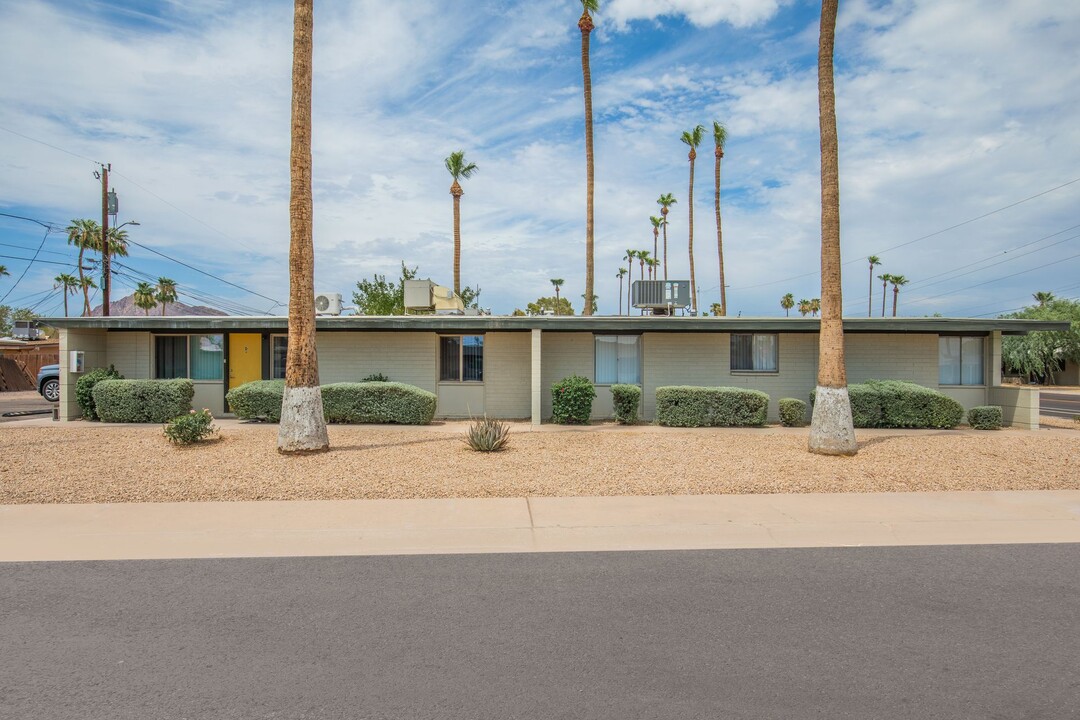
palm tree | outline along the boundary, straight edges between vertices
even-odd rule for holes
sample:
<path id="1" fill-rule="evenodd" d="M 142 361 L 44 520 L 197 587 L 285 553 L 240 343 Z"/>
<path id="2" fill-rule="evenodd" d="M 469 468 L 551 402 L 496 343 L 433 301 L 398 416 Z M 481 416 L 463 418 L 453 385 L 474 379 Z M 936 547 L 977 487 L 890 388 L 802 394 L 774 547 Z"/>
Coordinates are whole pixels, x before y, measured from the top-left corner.
<path id="1" fill-rule="evenodd" d="M 62 289 L 64 300 L 64 314 L 66 318 L 69 314 L 68 305 L 68 295 L 76 293 L 80 286 L 80 279 L 68 273 L 61 273 L 54 278 L 54 289 Z"/>
<path id="2" fill-rule="evenodd" d="M 290 257 L 289 264 L 290 292 L 285 386 L 280 417 L 277 449 L 280 453 L 298 454 L 327 451 L 329 445 L 320 387 L 316 339 L 313 277 L 314 273 L 311 132 L 313 0 L 294 0 L 294 20 L 291 125 L 290 179 Z"/>
<path id="3" fill-rule="evenodd" d="M 632 294 L 632 276 L 633 262 L 637 257 L 637 251 L 629 249 L 627 249 L 623 259 L 628 263 L 629 273 L 627 280 L 627 295 L 628 299 L 627 306 L 627 315 L 631 314 L 630 313 Z"/>
<path id="4" fill-rule="evenodd" d="M 799 314 L 805 317 L 810 314 L 810 301 L 805 299 L 799 300 Z"/>
<path id="5" fill-rule="evenodd" d="M 727 138 L 727 130 L 721 122 L 713 121 L 713 133 L 715 145 L 714 155 L 715 159 L 715 211 L 717 230 L 719 269 L 719 278 L 721 302 L 721 316 L 726 315 L 726 293 L 721 221 L 721 198 L 720 194 L 721 180 L 721 161 L 724 155 L 724 148 Z"/>
<path id="6" fill-rule="evenodd" d="M 564 280 L 560 278 L 551 278 L 550 281 L 554 287 L 556 299 L 555 302 L 555 308 L 556 316 L 560 314 L 559 306 L 560 288 L 564 283 Z"/>
<path id="7" fill-rule="evenodd" d="M 92 277 L 88 276 L 79 277 L 79 287 L 83 292 L 85 300 L 86 298 L 87 308 L 89 305 L 88 297 L 89 295 L 89 290 L 98 288 Z"/>
<path id="8" fill-rule="evenodd" d="M 100 243 L 100 226 L 92 219 L 73 219 L 66 229 L 68 236 L 68 244 L 77 247 L 79 251 L 77 266 L 80 285 L 84 292 L 84 301 L 83 316 L 88 316 L 90 312 L 89 287 L 85 281 L 83 261 L 86 249 L 95 249 Z"/>
<path id="9" fill-rule="evenodd" d="M 786 293 L 782 298 L 780 303 L 781 307 L 785 310 L 785 316 L 788 317 L 790 316 L 790 310 L 795 304 L 794 298 L 792 293 Z"/>
<path id="10" fill-rule="evenodd" d="M 654 273 L 657 277 L 659 273 L 657 269 L 660 263 L 658 259 L 654 257 L 650 257 L 646 259 L 646 265 L 649 269 L 649 278 L 651 281 L 654 277 Z"/>
<path id="11" fill-rule="evenodd" d="M 645 265 L 650 256 L 649 250 L 639 250 L 636 254 L 637 259 L 639 260 L 640 276 L 643 281 L 645 278 Z"/>
<path id="12" fill-rule="evenodd" d="M 664 219 L 654 216 L 650 216 L 650 221 L 652 228 L 654 239 L 653 257 L 659 259 L 658 246 L 658 240 L 660 227 L 664 224 Z"/>
<path id="13" fill-rule="evenodd" d="M 0 265 L 0 277 L 9 276 L 10 274 L 5 265 Z"/>
<path id="14" fill-rule="evenodd" d="M 820 298 L 815 298 L 810 300 L 809 308 L 812 317 L 816 317 L 821 310 L 821 302 Z"/>
<path id="15" fill-rule="evenodd" d="M 475 163 L 466 163 L 463 151 L 454 151 L 444 161 L 446 168 L 453 178 L 453 182 L 450 188 L 450 193 L 453 197 L 453 224 L 454 246 L 453 269 L 454 293 L 460 295 L 461 290 L 460 277 L 460 257 L 461 253 L 460 230 L 460 199 L 464 192 L 458 181 L 463 178 L 468 179 L 479 169 Z"/>
<path id="16" fill-rule="evenodd" d="M 878 256 L 872 255 L 867 258 L 869 262 L 870 278 L 870 287 L 868 299 L 868 317 L 872 317 L 872 305 L 873 283 L 873 271 L 875 266 L 881 264 L 881 260 Z"/>
<path id="17" fill-rule="evenodd" d="M 620 283 L 619 300 L 619 315 L 622 316 L 622 305 L 623 293 L 622 289 L 623 279 L 627 274 L 627 268 L 620 267 L 617 273 L 617 277 Z M 629 297 L 628 299 L 628 308 L 629 306 Z"/>
<path id="18" fill-rule="evenodd" d="M 710 306 L 710 311 L 713 316 L 716 317 L 722 316 L 722 311 L 723 309 L 721 303 L 712 303 Z"/>
<path id="19" fill-rule="evenodd" d="M 689 178 L 688 204 L 689 208 L 688 217 L 688 248 L 690 271 L 691 307 L 692 314 L 696 315 L 698 307 L 693 247 L 693 204 L 694 170 L 696 155 L 696 149 L 702 142 L 704 135 L 704 126 L 699 124 L 693 130 L 682 132 L 681 141 L 690 147 L 688 155 L 690 165 Z"/>
<path id="20" fill-rule="evenodd" d="M 886 296 L 887 286 L 892 276 L 888 273 L 884 273 L 877 276 L 877 279 L 882 281 L 883 285 L 883 290 L 882 311 L 881 316 L 885 317 L 886 300 Z"/>
<path id="21" fill-rule="evenodd" d="M 147 282 L 139 282 L 133 294 L 133 300 L 136 307 L 144 310 L 144 314 L 148 316 L 149 310 L 157 305 L 157 301 L 155 295 L 155 287 Z"/>
<path id="22" fill-rule="evenodd" d="M 900 287 L 907 284 L 909 282 L 904 275 L 892 275 L 890 278 L 890 282 L 893 286 L 893 311 L 892 316 L 897 317 L 897 300 Z"/>
<path id="23" fill-rule="evenodd" d="M 822 0 L 818 63 L 818 74 L 821 165 L 821 299 L 822 317 L 820 321 L 818 375 L 808 446 L 809 452 L 830 455 L 854 455 L 857 451 L 850 401 L 847 388 L 843 333 L 840 234 L 840 205 L 838 171 L 838 142 L 836 121 L 833 64 L 834 41 L 838 0 Z"/>
<path id="24" fill-rule="evenodd" d="M 673 194 L 669 193 L 660 195 L 657 202 L 661 207 L 661 213 L 663 220 L 663 258 L 662 263 L 664 270 L 664 281 L 668 280 L 667 239 L 667 233 L 668 217 L 670 206 L 678 203 Z"/>
<path id="25" fill-rule="evenodd" d="M 594 241 L 594 167 L 591 71 L 589 58 L 590 34 L 595 27 L 590 12 L 598 12 L 599 0 L 581 0 L 583 11 L 578 23 L 581 34 L 581 54 L 583 77 L 585 124 L 585 136 L 587 171 L 587 205 L 585 298 L 594 298 L 594 272 L 593 263 Z M 582 315 L 589 316 L 593 315 L 591 303 L 586 302 Z"/>
<path id="26" fill-rule="evenodd" d="M 177 292 L 177 283 L 172 279 L 165 277 L 159 277 L 156 287 L 156 293 L 155 298 L 156 302 L 161 304 L 161 315 L 165 317 L 167 304 L 171 302 L 175 303 L 178 297 Z"/>
<path id="27" fill-rule="evenodd" d="M 1033 298 L 1037 301 L 1040 307 L 1044 307 L 1055 300 L 1055 296 L 1052 292 L 1044 291 L 1039 291 L 1033 294 Z M 6 273 L 0 273 L 1 275 Z"/>

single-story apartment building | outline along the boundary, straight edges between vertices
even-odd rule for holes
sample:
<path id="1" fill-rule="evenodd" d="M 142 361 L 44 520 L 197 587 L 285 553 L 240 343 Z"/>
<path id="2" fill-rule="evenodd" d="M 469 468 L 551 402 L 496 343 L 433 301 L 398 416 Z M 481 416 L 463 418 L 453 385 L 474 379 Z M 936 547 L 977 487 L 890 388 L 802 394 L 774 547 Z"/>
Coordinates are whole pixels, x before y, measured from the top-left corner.
<path id="1" fill-rule="evenodd" d="M 438 396 L 437 418 L 462 418 L 483 416 L 539 422 L 551 416 L 551 385 L 574 373 L 589 378 L 598 386 L 593 419 L 610 418 L 613 413 L 610 385 L 629 382 L 643 386 L 643 419 L 654 419 L 656 387 L 671 385 L 733 386 L 757 389 L 770 395 L 769 419 L 778 419 L 777 400 L 787 396 L 806 400 L 817 381 L 819 319 L 813 318 L 738 318 L 651 316 L 537 317 L 420 315 L 412 316 L 327 316 L 316 319 L 320 379 L 323 384 L 360 380 L 375 373 L 431 391 Z M 191 378 L 196 385 L 195 406 L 227 415 L 226 391 L 248 381 L 284 377 L 287 345 L 287 317 L 109 317 L 49 318 L 43 322 L 60 329 L 61 419 L 75 419 L 81 414 L 73 396 L 79 372 L 112 364 L 127 378 Z M 848 382 L 856 383 L 870 379 L 899 379 L 938 389 L 968 407 L 991 404 L 1003 406 L 1006 424 L 1031 429 L 1038 428 L 1039 389 L 1001 383 L 1001 337 L 1043 330 L 1068 330 L 1066 322 L 1006 319 L 912 318 L 845 318 L 844 323 Z"/>

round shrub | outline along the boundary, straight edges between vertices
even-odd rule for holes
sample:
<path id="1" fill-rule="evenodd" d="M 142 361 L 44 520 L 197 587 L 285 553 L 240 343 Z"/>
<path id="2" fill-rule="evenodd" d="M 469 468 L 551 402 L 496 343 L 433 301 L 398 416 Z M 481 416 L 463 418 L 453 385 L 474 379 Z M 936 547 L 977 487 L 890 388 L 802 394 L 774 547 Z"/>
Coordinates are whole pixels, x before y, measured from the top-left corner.
<path id="1" fill-rule="evenodd" d="M 1002 428 L 1003 418 L 1003 412 L 1001 406 L 981 406 L 972 408 L 968 412 L 968 423 L 973 429 L 984 430 L 997 430 Z"/>
<path id="2" fill-rule="evenodd" d="M 85 373 L 77 380 L 75 394 L 77 403 L 81 410 L 83 418 L 91 421 L 100 419 L 96 409 L 93 393 L 94 385 L 103 380 L 120 379 L 124 377 L 111 364 L 108 369 L 98 368 Z"/>
<path id="3" fill-rule="evenodd" d="M 804 401 L 794 398 L 781 398 L 778 402 L 779 417 L 782 425 L 786 427 L 798 427 L 805 424 L 805 420 L 807 405 Z"/>
<path id="4" fill-rule="evenodd" d="M 553 422 L 560 424 L 587 424 L 591 415 L 592 403 L 596 396 L 594 385 L 589 379 L 578 375 L 573 375 L 556 382 L 552 387 L 553 409 Z"/>
<path id="5" fill-rule="evenodd" d="M 767 421 L 769 397 L 766 393 L 743 388 L 723 387 L 668 386 L 657 388 L 656 395 L 657 407 L 656 418 L 659 425 L 681 427 L 737 426 L 764 426 Z"/>
<path id="6" fill-rule="evenodd" d="M 435 413 L 438 398 L 435 394 L 417 387 L 402 383 L 370 381 L 357 383 L 338 383 L 325 385 L 321 387 L 324 412 L 328 423 L 366 423 L 420 425 L 430 424 Z"/>
<path id="7" fill-rule="evenodd" d="M 163 428 L 164 435 L 170 442 L 180 445 L 187 445 L 202 441 L 217 432 L 218 428 L 212 424 L 214 418 L 207 408 L 200 411 L 191 410 L 188 414 L 179 416 L 170 420 Z"/>
<path id="8" fill-rule="evenodd" d="M 120 380 L 100 380 L 94 387 L 93 394 L 97 412 L 102 421 L 117 423 L 164 423 L 180 415 L 189 413 L 194 392 L 194 383 L 189 379 L 155 380 Z"/>
<path id="9" fill-rule="evenodd" d="M 615 384 L 611 386 L 614 414 L 616 421 L 621 424 L 633 424 L 637 422 L 640 403 L 642 395 L 642 390 L 639 386 L 630 384 Z"/>
<path id="10" fill-rule="evenodd" d="M 229 408 L 239 419 L 250 420 L 262 420 L 270 422 L 279 422 L 284 390 L 284 380 L 261 380 L 243 384 L 230 390 L 226 395 L 226 400 Z"/>

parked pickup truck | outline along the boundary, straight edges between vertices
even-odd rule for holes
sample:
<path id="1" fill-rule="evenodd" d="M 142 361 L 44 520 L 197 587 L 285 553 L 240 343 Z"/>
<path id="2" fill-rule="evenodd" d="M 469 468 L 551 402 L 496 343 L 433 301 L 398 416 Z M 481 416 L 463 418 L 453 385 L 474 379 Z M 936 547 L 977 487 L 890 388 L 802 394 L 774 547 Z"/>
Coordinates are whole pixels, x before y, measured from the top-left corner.
<path id="1" fill-rule="evenodd" d="M 37 375 L 37 385 L 38 391 L 48 402 L 58 402 L 60 398 L 59 365 L 57 364 L 43 365 Z"/>

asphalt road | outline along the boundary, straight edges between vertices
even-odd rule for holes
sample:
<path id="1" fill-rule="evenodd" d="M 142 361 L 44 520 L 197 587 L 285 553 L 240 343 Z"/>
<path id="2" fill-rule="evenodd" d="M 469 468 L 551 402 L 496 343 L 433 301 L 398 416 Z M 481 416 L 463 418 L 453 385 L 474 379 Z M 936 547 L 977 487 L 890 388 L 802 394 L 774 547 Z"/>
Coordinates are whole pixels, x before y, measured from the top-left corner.
<path id="1" fill-rule="evenodd" d="M 0 565 L 0 718 L 101 719 L 438 718 L 785 719 L 1080 718 L 1080 544 L 878 548 L 56 563 Z"/>
<path id="2" fill-rule="evenodd" d="M 0 393 L 0 422 L 10 422 L 31 417 L 39 418 L 51 414 L 53 405 L 47 401 L 36 391 L 14 391 Z"/>
<path id="3" fill-rule="evenodd" d="M 1040 414 L 1055 417 L 1070 419 L 1080 415 L 1080 393 L 1054 393 L 1043 389 L 1040 393 Z"/>

